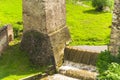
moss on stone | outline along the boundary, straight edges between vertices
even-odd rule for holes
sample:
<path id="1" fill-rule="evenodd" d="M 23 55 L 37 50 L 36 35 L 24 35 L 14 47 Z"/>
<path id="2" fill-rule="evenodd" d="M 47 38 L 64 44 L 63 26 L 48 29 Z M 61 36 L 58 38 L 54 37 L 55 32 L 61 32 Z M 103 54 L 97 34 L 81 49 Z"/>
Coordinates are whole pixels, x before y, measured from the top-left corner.
<path id="1" fill-rule="evenodd" d="M 47 35 L 34 30 L 30 30 L 32 31 L 28 31 L 24 33 L 23 38 L 21 44 L 21 49 L 28 52 L 29 54 L 30 59 L 33 64 L 42 66 L 50 64 L 54 64 L 54 58 L 52 49 L 51 44 L 49 38 L 49 36 Z"/>

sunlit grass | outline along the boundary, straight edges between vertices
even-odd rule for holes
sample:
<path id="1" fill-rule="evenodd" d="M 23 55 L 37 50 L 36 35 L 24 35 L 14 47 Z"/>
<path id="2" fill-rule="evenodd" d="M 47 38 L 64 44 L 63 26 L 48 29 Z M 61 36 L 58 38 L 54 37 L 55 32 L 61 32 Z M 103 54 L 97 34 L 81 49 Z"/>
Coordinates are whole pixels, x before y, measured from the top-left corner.
<path id="1" fill-rule="evenodd" d="M 110 35 L 110 30 L 109 26 L 111 25 L 111 21 L 112 15 L 111 13 L 107 13 L 99 12 L 94 11 L 94 7 L 93 9 L 90 4 L 91 4 L 90 0 L 82 0 L 82 2 L 84 5 L 81 5 L 71 4 L 67 2 L 66 6 L 67 12 L 67 26 L 69 27 L 72 39 L 72 41 L 71 45 L 105 45 L 109 43 Z M 20 22 L 21 24 L 22 20 L 22 0 L 0 0 L 0 25 L 8 24 L 12 24 L 12 25 L 15 29 L 17 26 L 17 30 L 19 27 L 21 31 L 22 27 L 23 29 L 22 25 L 18 24 Z M 85 4 L 87 6 L 84 6 Z"/>
<path id="2" fill-rule="evenodd" d="M 78 5 L 74 4 L 66 4 L 67 8 L 67 26 L 69 27 L 72 39 L 72 41 L 70 45 L 105 45 L 109 43 L 110 35 L 110 27 L 108 26 L 111 26 L 112 17 L 112 13 L 108 13 L 100 12 L 95 11 L 93 7 L 89 6 Z"/>
<path id="3" fill-rule="evenodd" d="M 44 71 L 46 67 L 39 67 L 41 66 L 37 67 L 33 66 L 30 62 L 28 58 L 27 52 L 26 54 L 25 52 L 20 50 L 19 48 L 19 44 L 20 40 L 19 39 L 15 39 L 11 44 L 10 42 L 10 47 L 6 50 L 4 51 L 2 56 L 0 58 L 0 80 L 17 80 L 25 77 L 28 76 L 38 73 L 40 73 L 44 72 Z"/>

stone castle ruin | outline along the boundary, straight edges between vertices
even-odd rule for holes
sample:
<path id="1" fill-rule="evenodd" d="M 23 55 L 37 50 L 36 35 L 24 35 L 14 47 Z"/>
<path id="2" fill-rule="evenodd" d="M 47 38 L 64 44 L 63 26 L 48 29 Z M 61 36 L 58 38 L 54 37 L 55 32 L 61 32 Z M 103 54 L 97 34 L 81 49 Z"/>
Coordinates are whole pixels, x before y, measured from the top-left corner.
<path id="1" fill-rule="evenodd" d="M 94 73 L 94 67 L 91 68 L 91 72 L 90 73 L 86 71 L 82 70 L 80 70 L 81 63 L 92 65 L 94 66 L 95 64 L 94 65 L 96 58 L 96 53 L 100 53 L 98 52 L 91 52 L 84 50 L 80 51 L 82 50 L 71 48 L 65 48 L 67 44 L 68 44 L 70 40 L 70 36 L 68 28 L 66 26 L 66 13 L 65 0 L 23 0 L 23 16 L 24 32 L 23 37 L 21 43 L 21 49 L 27 51 L 29 54 L 30 59 L 33 64 L 36 64 L 41 66 L 50 64 L 54 65 L 57 70 L 60 70 L 60 73 L 73 76 L 74 77 L 79 79 L 75 79 L 74 80 L 78 80 L 80 79 L 85 80 L 95 80 L 96 73 Z M 119 0 L 115 0 L 115 5 L 112 25 L 111 38 L 109 48 L 113 55 L 116 55 L 119 49 L 120 45 L 120 18 L 119 20 L 120 14 L 120 2 Z M 68 63 L 72 65 L 76 65 L 77 69 L 75 67 L 74 69 L 63 67 L 64 66 L 68 65 Z M 81 77 L 86 75 L 86 74 L 90 76 L 91 77 L 86 76 L 85 78 Z M 76 52 L 76 55 L 71 52 L 74 51 Z M 81 58 L 87 58 L 85 59 L 81 59 L 81 61 L 79 59 Z M 64 56 L 64 49 L 66 53 Z M 91 60 L 93 62 L 88 62 Z M 79 73 L 78 75 L 76 72 L 76 71 Z M 65 56 L 66 54 L 67 56 L 67 57 Z M 88 55 L 91 54 L 93 55 Z M 72 58 L 74 57 L 75 59 Z M 70 74 L 73 73 L 75 74 Z M 72 79 L 68 79 L 71 80 L 72 80 Z"/>

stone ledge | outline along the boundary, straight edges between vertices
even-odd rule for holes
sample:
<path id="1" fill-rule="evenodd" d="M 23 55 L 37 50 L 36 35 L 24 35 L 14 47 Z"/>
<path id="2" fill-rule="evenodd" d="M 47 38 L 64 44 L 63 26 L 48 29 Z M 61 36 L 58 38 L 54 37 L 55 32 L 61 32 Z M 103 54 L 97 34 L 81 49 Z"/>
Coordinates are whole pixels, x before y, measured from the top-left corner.
<path id="1" fill-rule="evenodd" d="M 107 45 L 99 46 L 92 46 L 85 45 L 81 46 L 67 46 L 66 48 L 74 49 L 77 50 L 89 52 L 93 52 L 100 53 L 101 51 L 108 50 L 108 49 Z"/>
<path id="2" fill-rule="evenodd" d="M 106 50 L 107 48 L 107 46 L 67 46 L 64 51 L 65 54 L 63 55 L 65 55 L 64 60 L 67 60 L 75 62 L 80 63 L 91 65 L 94 65 L 95 67 L 96 63 L 97 57 L 100 52 Z"/>
<path id="3" fill-rule="evenodd" d="M 75 78 L 83 80 L 96 80 L 97 73 L 95 72 L 91 72 L 86 70 L 82 70 L 71 66 L 62 66 L 59 71 L 60 75 L 61 74 Z"/>

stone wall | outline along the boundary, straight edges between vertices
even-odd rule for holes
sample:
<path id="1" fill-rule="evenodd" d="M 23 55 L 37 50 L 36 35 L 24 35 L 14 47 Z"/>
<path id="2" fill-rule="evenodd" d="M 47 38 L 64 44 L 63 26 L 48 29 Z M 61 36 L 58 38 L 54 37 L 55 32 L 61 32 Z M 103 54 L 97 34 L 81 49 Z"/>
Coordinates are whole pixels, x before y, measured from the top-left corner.
<path id="1" fill-rule="evenodd" d="M 8 46 L 8 40 L 7 31 L 7 27 L 4 27 L 0 29 L 0 54 L 1 56 L 1 52 Z"/>
<path id="2" fill-rule="evenodd" d="M 109 49 L 112 53 L 113 55 L 117 55 L 118 51 L 120 47 L 120 0 L 115 0 L 115 2 L 113 14 L 113 19 L 112 24 L 111 37 L 110 42 Z"/>
<path id="3" fill-rule="evenodd" d="M 5 26 L 4 27 L 0 29 L 0 55 L 1 55 L 3 50 L 5 50 L 8 46 L 9 42 L 12 41 L 14 36 L 13 35 L 13 30 L 11 26 L 9 25 Z"/>
<path id="4" fill-rule="evenodd" d="M 64 50 L 66 43 L 68 43 L 70 39 L 69 31 L 67 27 L 66 26 L 66 19 L 65 0 L 23 0 L 23 16 L 24 32 L 21 44 L 21 48 L 29 53 L 30 59 L 33 64 L 42 65 L 52 64 L 56 66 L 56 68 L 62 65 L 63 61 L 64 54 Z"/>

